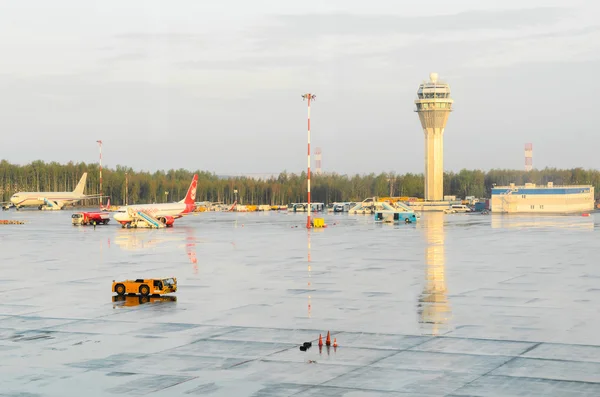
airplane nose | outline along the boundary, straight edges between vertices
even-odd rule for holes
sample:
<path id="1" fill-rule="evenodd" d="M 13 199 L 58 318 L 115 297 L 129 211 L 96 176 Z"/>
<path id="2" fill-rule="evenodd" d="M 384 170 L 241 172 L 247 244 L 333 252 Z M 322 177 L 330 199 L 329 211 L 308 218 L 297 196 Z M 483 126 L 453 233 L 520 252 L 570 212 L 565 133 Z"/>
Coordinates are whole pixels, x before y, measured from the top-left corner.
<path id="1" fill-rule="evenodd" d="M 13 195 L 10 199 L 10 202 L 14 204 L 16 204 L 17 200 L 18 199 L 14 196 Z"/>

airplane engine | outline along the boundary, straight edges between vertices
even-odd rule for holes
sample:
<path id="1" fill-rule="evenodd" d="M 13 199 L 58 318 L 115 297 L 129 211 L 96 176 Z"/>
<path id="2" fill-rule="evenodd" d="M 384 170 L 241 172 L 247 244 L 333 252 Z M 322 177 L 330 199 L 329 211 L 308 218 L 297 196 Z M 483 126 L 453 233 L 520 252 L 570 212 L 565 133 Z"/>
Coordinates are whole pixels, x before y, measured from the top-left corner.
<path id="1" fill-rule="evenodd" d="M 168 227 L 169 227 L 173 226 L 174 222 L 175 219 L 171 216 L 163 216 L 158 218 L 160 221 Z"/>

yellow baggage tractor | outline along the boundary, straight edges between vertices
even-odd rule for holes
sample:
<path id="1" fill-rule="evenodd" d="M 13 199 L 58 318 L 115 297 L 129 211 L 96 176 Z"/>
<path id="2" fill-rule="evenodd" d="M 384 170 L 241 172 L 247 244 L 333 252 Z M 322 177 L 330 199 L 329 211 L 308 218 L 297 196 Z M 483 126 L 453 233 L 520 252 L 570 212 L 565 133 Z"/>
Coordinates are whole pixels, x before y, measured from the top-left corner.
<path id="1" fill-rule="evenodd" d="M 112 291 L 117 293 L 118 295 L 133 294 L 139 294 L 143 296 L 157 295 L 161 295 L 176 292 L 177 290 L 177 280 L 174 276 L 170 278 L 148 279 L 142 279 L 119 281 L 113 281 L 112 287 Z"/>

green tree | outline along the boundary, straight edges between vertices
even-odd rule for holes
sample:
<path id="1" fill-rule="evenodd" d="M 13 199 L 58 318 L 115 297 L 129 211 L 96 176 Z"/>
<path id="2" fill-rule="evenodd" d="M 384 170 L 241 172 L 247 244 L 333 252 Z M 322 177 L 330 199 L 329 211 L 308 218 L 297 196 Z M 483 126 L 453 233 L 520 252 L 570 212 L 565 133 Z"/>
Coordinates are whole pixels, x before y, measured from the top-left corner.
<path id="1" fill-rule="evenodd" d="M 222 178 L 208 171 L 177 169 L 152 172 L 138 171 L 118 164 L 115 168 L 103 168 L 103 193 L 111 198 L 111 203 L 121 205 L 125 203 L 126 178 L 128 182 L 128 203 L 143 203 L 162 202 L 165 198 L 164 192 L 168 190 L 168 201 L 176 201 L 183 198 L 194 174 L 198 174 L 197 201 L 216 201 L 232 203 L 234 199 L 234 190 L 238 189 L 238 199 L 245 204 L 272 204 L 284 205 L 291 202 L 302 202 L 306 200 L 306 173 L 295 174 L 284 171 L 274 177 L 263 179 L 256 179 L 245 177 Z M 494 185 L 522 184 L 526 183 L 545 184 L 552 181 L 555 185 L 570 184 L 590 184 L 594 186 L 597 198 L 600 193 L 600 171 L 579 168 L 565 169 L 546 168 L 527 172 L 518 170 L 494 169 L 488 171 L 464 169 L 457 173 L 451 172 L 444 173 L 444 191 L 446 195 L 489 197 Z M 395 196 L 424 197 L 424 174 L 407 173 L 403 174 L 386 173 L 362 175 L 342 175 L 335 173 L 311 174 L 311 198 L 313 202 L 360 201 L 367 197 L 390 195 L 390 186 Z M 14 165 L 3 159 L 0 163 L 0 201 L 7 201 L 17 191 L 70 191 L 74 189 L 84 171 L 88 173 L 85 194 L 99 194 L 99 168 L 97 164 L 75 163 L 60 164 L 55 162 L 48 163 L 38 160 L 26 165 Z M 91 201 L 87 204 L 98 205 Z"/>

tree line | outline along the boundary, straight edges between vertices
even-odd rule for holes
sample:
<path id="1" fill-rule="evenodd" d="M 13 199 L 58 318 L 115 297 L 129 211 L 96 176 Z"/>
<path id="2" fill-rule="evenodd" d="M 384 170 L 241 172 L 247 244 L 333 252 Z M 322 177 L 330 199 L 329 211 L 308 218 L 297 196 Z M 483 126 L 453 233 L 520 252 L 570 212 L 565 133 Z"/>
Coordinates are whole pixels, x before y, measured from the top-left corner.
<path id="1" fill-rule="evenodd" d="M 198 181 L 196 201 L 232 203 L 236 197 L 241 204 L 258 204 L 285 205 L 291 202 L 306 202 L 306 172 L 298 174 L 282 172 L 276 177 L 261 179 L 245 177 L 234 177 L 224 178 L 208 171 L 191 171 L 183 169 L 153 172 L 135 171 L 131 168 L 119 165 L 114 168 L 103 168 L 103 195 L 110 197 L 111 203 L 118 205 L 178 201 L 184 198 L 194 174 L 198 174 Z M 489 198 L 494 185 L 522 184 L 527 183 L 565 185 L 590 184 L 594 186 L 596 197 L 600 194 L 600 170 L 546 168 L 541 170 L 524 171 L 501 169 L 493 169 L 489 171 L 463 169 L 459 173 L 449 172 L 444 174 L 444 195 L 454 195 L 458 197 L 474 196 L 480 198 Z M 388 172 L 379 174 L 355 175 L 343 175 L 335 173 L 311 174 L 311 198 L 312 202 L 358 201 L 374 196 L 397 196 L 424 197 L 424 178 L 422 174 Z M 16 165 L 2 159 L 0 163 L 0 201 L 8 201 L 11 195 L 20 191 L 72 191 L 84 172 L 88 172 L 85 194 L 100 194 L 98 163 L 75 163 L 61 164 L 54 162 L 48 163 L 38 160 L 26 165 Z"/>

